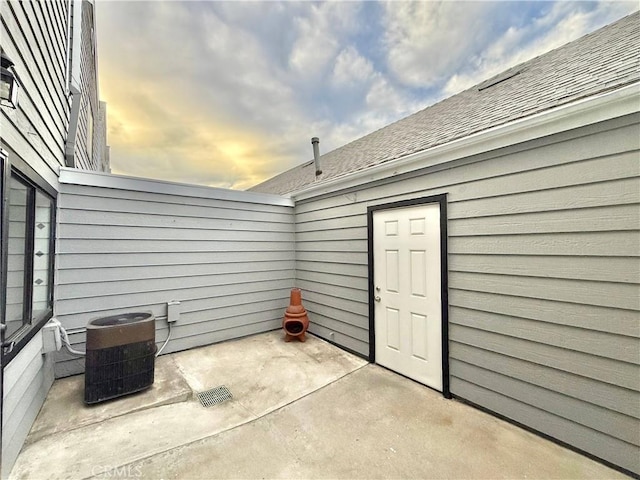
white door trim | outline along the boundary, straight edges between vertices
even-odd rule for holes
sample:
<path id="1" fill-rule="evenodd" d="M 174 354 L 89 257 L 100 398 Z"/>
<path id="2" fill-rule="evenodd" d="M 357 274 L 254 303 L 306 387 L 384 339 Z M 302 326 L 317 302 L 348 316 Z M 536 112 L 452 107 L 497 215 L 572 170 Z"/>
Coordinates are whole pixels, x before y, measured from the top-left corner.
<path id="1" fill-rule="evenodd" d="M 442 393 L 445 398 L 451 398 L 449 383 L 449 360 L 448 337 L 448 282 L 447 243 L 447 227 L 446 194 L 432 196 L 368 207 L 367 215 L 368 225 L 369 298 L 369 360 L 374 363 L 376 359 L 375 344 L 375 299 L 376 295 L 374 281 L 374 233 L 373 222 L 374 212 L 382 210 L 388 210 L 396 208 L 403 208 L 435 203 L 439 204 L 440 212 L 440 258 L 441 308 L 442 360 Z"/>

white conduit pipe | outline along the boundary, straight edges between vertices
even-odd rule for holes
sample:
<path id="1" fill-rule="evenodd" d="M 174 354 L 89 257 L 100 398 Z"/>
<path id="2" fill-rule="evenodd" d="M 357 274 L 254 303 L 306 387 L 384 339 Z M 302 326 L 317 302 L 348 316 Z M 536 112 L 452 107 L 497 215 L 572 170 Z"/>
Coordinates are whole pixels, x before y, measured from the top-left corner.
<path id="1" fill-rule="evenodd" d="M 81 356 L 85 356 L 86 352 L 81 351 L 73 349 L 69 340 L 68 333 L 61 324 L 56 318 L 50 319 L 50 323 L 54 324 L 60 333 L 60 337 L 62 345 L 63 345 L 70 354 Z"/>
<path id="2" fill-rule="evenodd" d="M 168 343 L 171 337 L 171 326 L 172 322 L 168 322 L 168 333 L 167 337 L 165 341 L 159 350 L 157 351 L 156 356 L 157 357 L 160 355 Z"/>
<path id="3" fill-rule="evenodd" d="M 67 332 L 58 320 L 53 318 L 49 321 L 57 326 L 56 327 L 59 329 L 62 344 L 68 352 L 74 355 L 82 356 L 86 356 L 86 352 L 75 350 L 71 345 Z M 166 339 L 161 348 L 157 351 L 155 356 L 158 357 L 162 352 L 170 341 L 172 332 L 171 327 L 171 323 L 168 323 L 168 334 Z"/>

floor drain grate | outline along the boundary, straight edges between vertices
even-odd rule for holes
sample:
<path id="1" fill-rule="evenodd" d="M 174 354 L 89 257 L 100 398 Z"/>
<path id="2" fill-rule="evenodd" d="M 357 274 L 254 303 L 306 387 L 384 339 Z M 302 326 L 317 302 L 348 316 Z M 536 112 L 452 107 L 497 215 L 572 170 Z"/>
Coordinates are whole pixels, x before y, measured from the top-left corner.
<path id="1" fill-rule="evenodd" d="M 197 396 L 201 404 L 205 407 L 209 407 L 214 405 L 219 404 L 225 401 L 233 398 L 231 393 L 226 386 L 221 386 L 203 392 L 199 392 Z"/>

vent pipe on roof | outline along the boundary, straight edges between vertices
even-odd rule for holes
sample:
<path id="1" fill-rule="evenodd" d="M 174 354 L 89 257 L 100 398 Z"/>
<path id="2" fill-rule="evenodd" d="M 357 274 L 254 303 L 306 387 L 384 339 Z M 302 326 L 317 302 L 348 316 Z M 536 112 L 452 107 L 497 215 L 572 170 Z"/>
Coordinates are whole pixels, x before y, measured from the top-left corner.
<path id="1" fill-rule="evenodd" d="M 319 144 L 319 138 L 314 136 L 311 140 L 311 141 L 313 148 L 314 157 L 315 173 L 316 177 L 322 174 L 322 170 L 320 165 Z"/>

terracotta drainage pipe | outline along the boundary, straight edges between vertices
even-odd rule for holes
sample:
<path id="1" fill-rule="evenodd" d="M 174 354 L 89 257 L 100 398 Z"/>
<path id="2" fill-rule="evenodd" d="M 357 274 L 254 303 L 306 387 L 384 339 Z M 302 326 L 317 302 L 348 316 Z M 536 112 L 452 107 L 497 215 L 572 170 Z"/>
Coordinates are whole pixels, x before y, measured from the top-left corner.
<path id="1" fill-rule="evenodd" d="M 296 338 L 302 342 L 306 342 L 305 334 L 309 325 L 309 319 L 306 311 L 302 304 L 301 295 L 301 290 L 298 288 L 292 288 L 290 296 L 290 305 L 287 307 L 283 321 L 283 328 L 285 332 L 285 341 L 288 342 Z"/>

